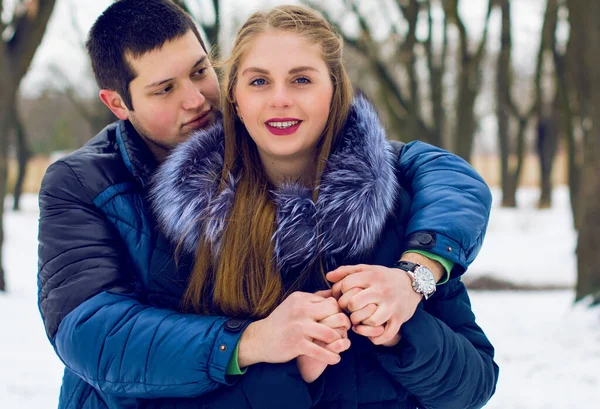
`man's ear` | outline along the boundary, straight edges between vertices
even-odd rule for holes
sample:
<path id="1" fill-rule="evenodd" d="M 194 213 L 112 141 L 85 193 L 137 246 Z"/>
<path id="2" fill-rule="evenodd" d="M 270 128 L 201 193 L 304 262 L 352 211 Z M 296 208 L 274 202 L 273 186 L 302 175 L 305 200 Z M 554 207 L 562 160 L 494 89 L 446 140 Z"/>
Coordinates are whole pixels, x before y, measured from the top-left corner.
<path id="1" fill-rule="evenodd" d="M 128 119 L 129 111 L 120 95 L 115 91 L 112 90 L 102 89 L 99 93 L 100 98 L 105 105 L 121 120 L 125 120 Z"/>

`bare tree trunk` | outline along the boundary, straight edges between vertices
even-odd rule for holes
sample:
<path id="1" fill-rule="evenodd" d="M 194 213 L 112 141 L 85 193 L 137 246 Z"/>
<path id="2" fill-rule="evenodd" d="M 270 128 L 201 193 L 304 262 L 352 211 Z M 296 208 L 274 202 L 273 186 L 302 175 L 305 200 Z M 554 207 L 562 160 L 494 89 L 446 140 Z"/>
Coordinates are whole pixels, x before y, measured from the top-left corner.
<path id="1" fill-rule="evenodd" d="M 443 26 L 443 43 L 442 50 L 437 62 L 435 62 L 435 57 L 433 47 L 433 22 L 431 8 L 431 1 L 427 0 L 428 29 L 428 37 L 425 45 L 430 78 L 431 97 L 433 110 L 433 125 L 430 135 L 430 142 L 434 145 L 440 147 L 444 147 L 444 140 L 443 136 L 445 125 L 445 120 L 443 104 L 444 98 L 443 77 L 446 70 L 446 64 L 448 44 L 448 27 L 447 20 L 444 15 Z"/>
<path id="2" fill-rule="evenodd" d="M 6 192 L 7 176 L 7 160 L 8 142 L 5 138 L 1 138 L 0 141 L 0 204 L 0 244 L 3 243 L 4 235 L 3 215 L 4 201 L 4 193 Z M 2 251 L 0 251 L 0 292 L 3 292 L 7 290 L 6 285 L 5 275 L 3 267 L 3 262 Z"/>
<path id="3" fill-rule="evenodd" d="M 574 131 L 575 123 L 573 117 L 573 113 L 569 99 L 570 91 L 567 84 L 566 72 L 563 77 L 560 73 L 561 83 L 561 125 L 567 145 L 568 175 L 569 192 L 573 221 L 573 225 L 577 231 L 581 225 L 579 206 L 581 202 L 580 197 L 581 166 L 576 158 L 577 156 L 577 144 Z"/>
<path id="4" fill-rule="evenodd" d="M 12 110 L 11 103 L 14 85 L 11 80 L 11 70 L 9 60 L 3 57 L 7 52 L 7 44 L 0 39 L 0 89 L 3 91 L 0 94 L 0 292 L 6 291 L 6 283 L 2 257 L 2 245 L 4 236 L 3 221 L 4 198 L 6 190 L 7 172 L 8 146 L 8 131 L 10 115 L 9 114 Z M 5 32 L 5 26 L 0 18 L 0 33 Z M 0 15 L 2 11 L 2 1 L 0 1 Z"/>
<path id="5" fill-rule="evenodd" d="M 14 112 L 13 115 L 13 128 L 15 132 L 16 140 L 16 147 L 18 166 L 18 174 L 14 188 L 13 196 L 14 200 L 13 205 L 13 211 L 17 211 L 20 210 L 20 200 L 26 175 L 28 161 L 30 157 L 30 153 L 25 133 L 25 130 L 20 117 L 18 113 L 18 109 L 16 105 L 13 105 Z"/>
<path id="6" fill-rule="evenodd" d="M 574 4 L 569 0 L 568 4 L 569 10 L 569 23 L 571 27 L 567 48 L 564 56 L 555 51 L 554 56 L 558 77 L 561 82 L 560 91 L 564 91 L 563 99 L 564 115 L 569 123 L 567 130 L 568 175 L 571 207 L 575 229 L 579 230 L 582 224 L 581 215 L 582 200 L 581 195 L 581 183 L 583 164 L 583 142 L 588 139 L 588 105 L 589 93 L 587 77 L 584 67 L 585 63 L 583 57 L 585 52 L 584 47 L 586 32 L 585 28 L 579 25 L 582 19 L 579 13 L 585 13 L 584 9 L 578 10 Z M 576 139 L 575 128 L 583 133 L 583 141 Z"/>
<path id="7" fill-rule="evenodd" d="M 538 204 L 539 208 L 551 208 L 552 190 L 552 182 L 551 175 L 559 139 L 560 96 L 557 85 L 552 101 L 548 101 L 548 97 L 544 98 L 542 85 L 545 57 L 556 50 L 556 31 L 558 20 L 558 5 L 557 0 L 548 0 L 543 23 L 540 46 L 537 59 L 536 90 L 539 99 L 538 110 L 537 145 L 537 151 L 540 165 L 541 187 L 540 198 Z M 558 81 L 554 81 L 558 86 Z"/>
<path id="8" fill-rule="evenodd" d="M 407 36 L 405 41 L 398 55 L 402 56 L 400 61 L 405 67 L 408 74 L 410 98 L 410 110 L 408 113 L 408 130 L 411 135 L 419 135 L 419 122 L 423 117 L 421 98 L 421 92 L 416 65 L 417 63 L 417 55 L 415 50 L 416 38 L 416 29 L 419 12 L 419 6 L 416 0 L 410 0 L 406 6 L 401 6 L 404 16 L 407 20 L 409 25 Z M 423 136 L 427 137 L 422 141 L 432 143 L 428 132 Z"/>
<path id="9" fill-rule="evenodd" d="M 591 3 L 581 0 L 572 0 L 569 2 L 571 17 L 571 26 L 584 31 L 585 35 L 582 35 L 583 45 L 581 49 L 584 63 L 584 79 L 587 79 L 589 118 L 589 137 L 585 140 L 584 159 L 581 188 L 581 225 L 579 230 L 577 247 L 578 265 L 578 275 L 576 289 L 576 301 L 591 295 L 596 303 L 600 302 L 600 230 L 597 225 L 600 218 L 600 184 L 597 179 L 600 174 L 600 59 L 597 52 L 600 46 L 600 26 L 596 23 L 600 18 L 600 4 L 596 2 Z"/>
<path id="10" fill-rule="evenodd" d="M 472 83 L 474 81 L 473 74 L 478 75 L 472 72 L 470 58 L 463 59 L 463 65 L 459 80 L 459 97 L 457 103 L 457 124 L 455 134 L 456 139 L 455 144 L 455 153 L 467 161 L 471 161 L 472 150 L 474 138 L 474 134 L 476 129 L 474 106 L 478 91 Z"/>
<path id="11" fill-rule="evenodd" d="M 2 246 L 4 237 L 4 200 L 6 193 L 8 162 L 8 134 L 11 122 L 10 114 L 14 103 L 14 87 L 10 80 L 10 71 L 7 71 L 7 64 L 2 63 L 7 61 L 0 58 L 0 86 L 3 91 L 0 97 L 0 292 L 7 291 L 4 269 Z M 0 40 L 0 47 L 5 46 Z"/>
<path id="12" fill-rule="evenodd" d="M 23 5 L 14 16 L 10 24 L 13 35 L 7 39 L 4 35 L 0 40 L 0 91 L 0 142 L 0 250 L 3 242 L 3 223 L 4 199 L 6 192 L 8 148 L 8 133 L 12 121 L 11 114 L 16 103 L 16 94 L 21 80 L 28 70 L 34 55 L 43 37 L 46 27 L 56 0 L 36 0 Z M 0 291 L 5 291 L 6 286 L 4 278 L 2 252 L 0 252 Z M 0 19 L 0 33 L 5 34 L 5 25 Z M 2 2 L 0 2 L 0 15 L 2 11 Z"/>
<path id="13" fill-rule="evenodd" d="M 523 167 L 525 152 L 525 134 L 530 121 L 534 116 L 538 103 L 539 93 L 535 92 L 533 104 L 525 115 L 521 114 L 512 97 L 511 62 L 512 42 L 510 0 L 496 0 L 501 9 L 501 47 L 497 67 L 496 91 L 497 105 L 498 135 L 500 153 L 502 196 L 502 207 L 517 207 L 516 195 Z M 512 120 L 516 120 L 518 125 L 516 138 L 512 138 L 510 125 Z M 513 154 L 513 139 L 515 146 Z M 538 74 L 541 68 L 538 65 Z"/>
<path id="14" fill-rule="evenodd" d="M 502 197 L 502 207 L 516 207 L 516 186 L 511 184 L 512 180 L 509 169 L 510 149 L 510 121 L 511 117 L 510 102 L 510 63 L 512 43 L 510 27 L 510 7 L 507 0 L 503 0 L 501 7 L 502 12 L 501 15 L 502 22 L 501 35 L 501 47 L 498 57 L 496 75 L 496 114 L 498 126 L 498 137 L 500 154 Z"/>
<path id="15" fill-rule="evenodd" d="M 525 117 L 519 117 L 518 122 L 517 142 L 516 163 L 515 167 L 510 165 L 507 173 L 507 179 L 505 183 L 503 181 L 503 186 L 502 207 L 517 207 L 516 195 L 523 167 L 525 146 L 525 134 L 531 115 L 531 114 Z"/>
<path id="16" fill-rule="evenodd" d="M 6 192 L 8 163 L 8 131 L 10 122 L 8 112 L 12 111 L 8 101 L 10 99 L 3 100 L 0 98 L 0 292 L 3 292 L 7 290 L 4 270 L 3 253 L 1 250 L 1 246 L 4 238 L 4 226 L 3 222 L 4 208 L 4 200 Z M 8 88 L 7 92 L 11 92 L 10 84 L 6 84 Z M 1 86 L 6 81 L 0 80 Z M 0 77 L 3 77 L 1 69 L 0 71 Z M 6 106 L 5 110 L 1 108 Z"/>
<path id="17" fill-rule="evenodd" d="M 468 38 L 466 28 L 458 12 L 458 0 L 443 1 L 446 17 L 454 22 L 459 31 L 460 67 L 458 82 L 457 116 L 454 147 L 453 152 L 470 162 L 476 128 L 475 103 L 481 87 L 481 63 L 485 54 L 490 17 L 493 6 L 492 1 L 488 1 L 488 8 L 482 38 L 475 53 L 469 52 Z"/>
<path id="18" fill-rule="evenodd" d="M 388 113 L 388 121 L 389 133 L 388 137 L 392 139 L 403 141 L 407 141 L 415 137 L 408 132 L 408 127 L 402 117 L 396 114 L 403 109 L 398 104 L 391 90 L 380 81 L 379 86 L 380 101 L 383 107 Z"/>
<path id="19" fill-rule="evenodd" d="M 498 132 L 500 152 L 502 195 L 502 207 L 517 207 L 516 196 L 524 160 L 525 142 L 525 134 L 532 112 L 523 117 L 519 114 L 518 108 L 514 105 L 511 94 L 512 84 L 510 71 L 511 67 L 512 39 L 510 5 L 509 0 L 498 0 L 501 10 L 501 47 L 498 59 L 496 87 Z M 516 139 L 516 152 L 513 156 L 511 150 L 510 123 L 514 116 L 518 121 L 518 129 Z M 516 161 L 510 160 L 516 155 Z"/>
<path id="20" fill-rule="evenodd" d="M 600 218 L 600 183 L 598 183 L 598 175 L 600 175 L 600 108 L 594 105 L 593 114 L 596 121 L 591 135 L 586 144 L 581 190 L 582 195 L 581 224 L 579 231 L 577 248 L 578 264 L 578 272 L 576 290 L 576 301 L 589 295 L 593 295 L 595 302 L 600 302 L 600 250 L 600 230 L 597 225 Z M 600 90 L 600 74 L 596 73 L 596 77 L 594 89 Z M 600 98 L 594 96 L 595 104 L 600 104 Z M 594 44 L 600 47 L 600 39 Z M 596 13 L 598 19 L 600 17 L 600 13 Z"/>
<path id="21" fill-rule="evenodd" d="M 559 134 L 560 110 L 560 97 L 557 92 L 551 106 L 551 113 L 546 117 L 538 117 L 537 148 L 540 165 L 541 188 L 540 197 L 538 204 L 539 209 L 550 208 L 552 203 L 552 171 L 556 154 L 558 148 Z"/>
<path id="22" fill-rule="evenodd" d="M 219 43 L 220 39 L 221 13 L 219 0 L 212 0 L 213 8 L 215 15 L 215 19 L 214 23 L 210 24 L 203 21 L 199 22 L 206 35 L 208 42 L 207 46 L 210 47 L 210 54 L 213 59 L 218 60 L 220 57 Z M 188 14 L 193 15 L 187 5 L 185 0 L 172 0 L 178 5 L 185 10 Z"/>
<path id="23" fill-rule="evenodd" d="M 221 15 L 220 4 L 219 0 L 213 0 L 213 9 L 215 13 L 215 19 L 214 24 L 210 25 L 208 24 L 204 24 L 203 27 L 210 42 L 211 46 L 211 56 L 217 60 L 221 57 L 220 42 Z"/>

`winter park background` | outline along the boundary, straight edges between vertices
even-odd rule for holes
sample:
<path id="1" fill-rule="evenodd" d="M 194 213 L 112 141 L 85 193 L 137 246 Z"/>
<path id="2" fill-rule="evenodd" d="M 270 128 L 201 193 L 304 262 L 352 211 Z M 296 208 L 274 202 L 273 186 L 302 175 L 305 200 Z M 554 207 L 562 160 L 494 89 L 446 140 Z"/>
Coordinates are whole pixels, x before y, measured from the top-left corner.
<path id="1" fill-rule="evenodd" d="M 475 136 L 476 168 L 485 171 L 487 182 L 493 186 L 494 204 L 485 242 L 479 256 L 464 277 L 471 287 L 470 293 L 476 318 L 496 348 L 496 360 L 500 367 L 500 376 L 496 393 L 486 409 L 587 409 L 600 406 L 600 307 L 589 308 L 588 298 L 574 305 L 577 274 L 576 250 L 577 234 L 574 228 L 564 163 L 553 192 L 552 207 L 538 210 L 539 190 L 526 173 L 518 191 L 516 208 L 502 208 L 500 202 L 497 130 L 493 96 L 495 79 L 485 65 L 483 89 L 475 107 L 479 120 Z M 1 247 L 9 292 L 0 294 L 0 409 L 43 409 L 56 408 L 63 368 L 46 337 L 37 306 L 37 231 L 38 213 L 36 189 L 40 180 L 21 199 L 21 211 L 12 212 L 12 197 L 7 195 L 4 205 L 4 243 Z M 28 113 L 28 125 L 42 129 L 40 140 L 45 143 L 50 129 L 53 137 L 73 131 L 79 138 L 91 136 L 89 124 L 69 120 L 50 126 L 43 122 L 44 116 L 62 118 L 68 104 L 52 99 L 73 85 L 89 100 L 95 100 L 93 83 L 81 45 L 81 35 L 112 0 L 57 0 L 43 41 L 20 88 L 21 108 Z M 546 5 L 560 0 L 511 0 L 513 22 L 513 67 L 517 90 L 515 98 L 527 101 L 535 71 L 535 56 L 539 47 L 539 35 Z M 255 4 L 277 4 L 295 2 L 274 0 L 222 0 L 222 33 L 231 33 Z M 486 0 L 460 0 L 460 9 L 474 43 L 481 37 Z M 499 16 L 497 11 L 490 20 L 489 49 L 495 52 L 499 50 Z M 509 290 L 477 290 L 483 279 L 489 288 L 492 280 L 522 288 Z M 206 13 L 208 1 L 187 0 L 193 13 Z M 19 0 L 0 0 L 4 4 L 3 21 Z M 556 37 L 565 39 L 564 15 L 556 30 Z M 47 105 L 35 111 L 37 101 L 45 99 Z M 69 115 L 81 115 L 72 107 Z M 372 4 L 376 0 L 366 0 L 361 4 Z M 62 111 L 53 111 L 53 106 L 60 106 Z M 529 140 L 528 147 L 531 153 L 533 143 Z M 399 1 L 405 5 L 413 0 Z"/>
<path id="2" fill-rule="evenodd" d="M 596 407 L 600 398 L 600 308 L 586 308 L 585 302 L 573 306 L 574 292 L 568 288 L 550 291 L 471 291 L 473 308 L 479 322 L 496 348 L 496 359 L 500 367 L 500 376 L 496 393 L 486 407 L 490 409 L 584 409 Z M 35 409 L 56 407 L 63 367 L 46 338 L 36 304 L 37 196 L 31 195 L 25 198 L 23 212 L 6 214 L 6 243 L 4 250 L 10 293 L 0 296 L 0 319 L 3 329 L 0 333 L 0 409 Z M 469 279 L 486 275 L 518 283 L 545 286 L 572 287 L 575 279 L 575 234 L 572 228 L 566 188 L 558 188 L 555 192 L 555 207 L 542 211 L 535 209 L 536 191 L 524 189 L 519 192 L 520 209 L 516 210 L 501 209 L 495 201 L 485 243 L 480 255 L 466 275 Z"/>

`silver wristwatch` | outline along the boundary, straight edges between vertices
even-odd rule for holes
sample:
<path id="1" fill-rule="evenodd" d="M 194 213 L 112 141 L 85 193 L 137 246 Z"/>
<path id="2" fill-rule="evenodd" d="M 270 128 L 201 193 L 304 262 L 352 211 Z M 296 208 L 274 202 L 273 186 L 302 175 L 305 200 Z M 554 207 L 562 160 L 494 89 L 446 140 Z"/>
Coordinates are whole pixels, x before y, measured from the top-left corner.
<path id="1" fill-rule="evenodd" d="M 436 282 L 433 273 L 426 267 L 419 264 L 406 261 L 400 261 L 393 267 L 404 270 L 410 277 L 412 282 L 412 286 L 415 291 L 423 296 L 426 301 L 436 290 Z"/>

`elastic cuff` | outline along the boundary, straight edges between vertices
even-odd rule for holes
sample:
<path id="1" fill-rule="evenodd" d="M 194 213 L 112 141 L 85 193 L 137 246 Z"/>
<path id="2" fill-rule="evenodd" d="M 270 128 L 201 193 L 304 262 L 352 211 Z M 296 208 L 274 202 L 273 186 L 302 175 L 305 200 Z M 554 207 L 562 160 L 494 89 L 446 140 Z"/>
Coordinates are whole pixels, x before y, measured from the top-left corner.
<path id="1" fill-rule="evenodd" d="M 238 342 L 232 355 L 227 367 L 226 372 L 227 375 L 242 375 L 246 373 L 247 369 L 248 368 L 244 368 L 243 371 L 239 366 L 238 354 L 239 352 L 239 342 Z"/>
<path id="2" fill-rule="evenodd" d="M 218 331 L 208 365 L 208 373 L 211 379 L 222 384 L 231 385 L 234 380 L 226 378 L 226 371 L 241 337 L 243 331 L 247 324 L 242 327 L 231 330 L 227 324 L 234 319 L 224 319 L 223 321 L 214 324 L 221 326 Z"/>

